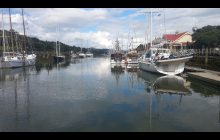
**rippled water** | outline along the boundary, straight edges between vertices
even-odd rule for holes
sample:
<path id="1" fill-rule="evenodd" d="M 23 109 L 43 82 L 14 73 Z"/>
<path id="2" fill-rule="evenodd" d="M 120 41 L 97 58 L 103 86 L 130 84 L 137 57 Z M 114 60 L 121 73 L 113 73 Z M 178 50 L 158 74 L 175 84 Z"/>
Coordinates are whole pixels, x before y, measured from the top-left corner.
<path id="1" fill-rule="evenodd" d="M 71 59 L 61 63 L 55 63 L 52 61 L 42 61 L 36 62 L 36 66 L 27 68 L 24 71 L 23 68 L 14 69 L 0 70 L 0 131 L 3 132 L 19 131 L 17 132 L 38 131 L 45 132 L 58 131 L 63 132 L 67 131 L 78 132 L 92 131 L 93 132 L 108 131 L 113 132 L 117 131 L 122 132 L 140 132 L 145 131 L 149 132 L 162 131 L 185 131 L 193 132 L 202 131 L 220 131 L 220 88 L 191 79 L 185 79 L 179 76 L 169 77 L 146 72 L 138 69 L 136 65 L 110 65 L 109 57 L 95 57 L 93 58 Z"/>

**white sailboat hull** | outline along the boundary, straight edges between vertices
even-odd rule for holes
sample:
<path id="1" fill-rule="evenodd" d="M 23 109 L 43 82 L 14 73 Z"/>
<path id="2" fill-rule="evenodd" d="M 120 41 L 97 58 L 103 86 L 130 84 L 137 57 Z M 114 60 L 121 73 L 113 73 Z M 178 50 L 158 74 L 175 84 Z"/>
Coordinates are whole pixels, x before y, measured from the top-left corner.
<path id="1" fill-rule="evenodd" d="M 86 54 L 86 57 L 92 57 L 94 55 L 92 54 Z"/>
<path id="2" fill-rule="evenodd" d="M 8 59 L 7 57 L 4 57 L 4 61 L 3 59 L 0 64 L 0 69 L 5 69 L 16 68 L 23 67 L 23 60 L 21 56 L 19 57 L 20 56 L 16 57 L 18 56 L 14 57 L 12 59 L 12 57 Z M 35 65 L 36 59 L 36 55 L 34 54 L 30 55 L 25 56 L 25 60 L 24 63 L 25 61 L 25 66 L 31 66 Z"/>
<path id="3" fill-rule="evenodd" d="M 151 72 L 158 73 L 168 75 L 174 75 L 182 73 L 184 69 L 185 63 L 186 62 L 177 62 L 179 61 L 173 62 L 173 61 L 169 63 L 168 62 L 166 63 L 157 63 L 157 64 L 153 62 L 141 61 L 139 61 L 139 68 L 143 70 L 145 70 Z"/>
<path id="4" fill-rule="evenodd" d="M 87 56 L 84 54 L 79 54 L 80 59 L 81 58 L 85 58 Z"/>

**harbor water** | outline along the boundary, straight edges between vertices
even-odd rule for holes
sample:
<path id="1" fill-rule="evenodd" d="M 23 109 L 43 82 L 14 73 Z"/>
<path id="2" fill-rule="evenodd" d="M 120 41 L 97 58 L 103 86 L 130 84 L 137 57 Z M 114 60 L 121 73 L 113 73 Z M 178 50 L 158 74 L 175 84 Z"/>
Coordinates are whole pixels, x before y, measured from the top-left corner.
<path id="1" fill-rule="evenodd" d="M 36 65 L 31 67 L 11 69 L 0 69 L 0 132 L 220 132 L 220 89 L 197 80 L 178 76 L 168 76 L 151 73 L 140 70 L 137 65 L 111 65 L 109 56 L 98 57 L 94 57 L 67 59 L 63 62 L 45 61 L 41 60 L 36 62 Z"/>

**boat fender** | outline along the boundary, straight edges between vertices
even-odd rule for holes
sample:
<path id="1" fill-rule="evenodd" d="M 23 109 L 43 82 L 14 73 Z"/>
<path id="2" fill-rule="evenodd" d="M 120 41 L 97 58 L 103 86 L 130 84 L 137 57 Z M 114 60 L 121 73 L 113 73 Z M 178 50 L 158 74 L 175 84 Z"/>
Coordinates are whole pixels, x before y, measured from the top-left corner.
<path id="1" fill-rule="evenodd" d="M 157 56 L 155 57 L 159 58 L 161 57 Z"/>

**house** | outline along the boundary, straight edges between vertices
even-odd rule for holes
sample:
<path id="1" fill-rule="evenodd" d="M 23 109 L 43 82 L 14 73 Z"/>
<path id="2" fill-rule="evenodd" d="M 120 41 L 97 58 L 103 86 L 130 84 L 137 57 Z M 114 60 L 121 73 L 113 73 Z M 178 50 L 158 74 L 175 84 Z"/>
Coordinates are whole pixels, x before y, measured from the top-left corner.
<path id="1" fill-rule="evenodd" d="M 192 41 L 192 37 L 191 33 L 187 31 L 182 33 L 179 33 L 178 30 L 174 33 L 176 34 L 164 34 L 162 38 L 168 41 L 169 42 L 170 42 L 174 43 L 174 44 L 169 44 L 169 49 L 174 50 L 180 50 L 181 48 L 182 47 L 178 44 L 175 44 L 176 43 L 174 42 L 178 43 L 182 43 L 183 49 L 183 50 L 188 49 L 192 49 L 193 47 L 194 41 Z M 187 45 L 187 41 L 188 43 L 188 48 Z"/>

